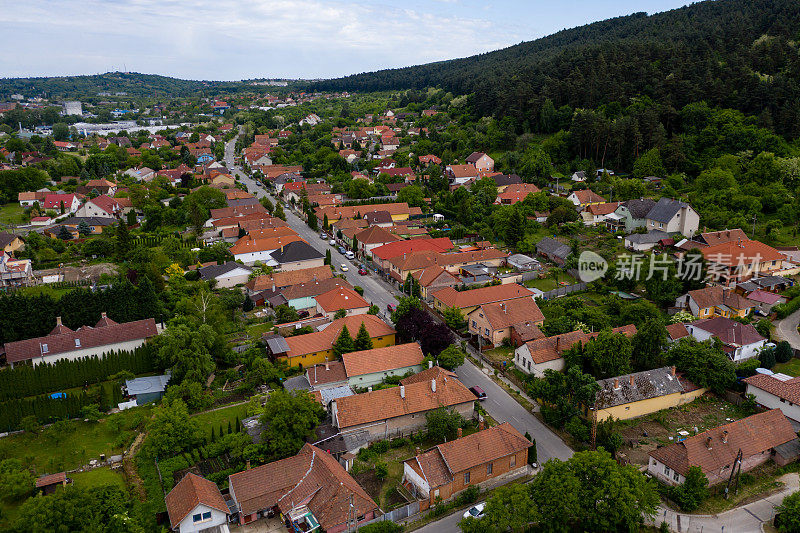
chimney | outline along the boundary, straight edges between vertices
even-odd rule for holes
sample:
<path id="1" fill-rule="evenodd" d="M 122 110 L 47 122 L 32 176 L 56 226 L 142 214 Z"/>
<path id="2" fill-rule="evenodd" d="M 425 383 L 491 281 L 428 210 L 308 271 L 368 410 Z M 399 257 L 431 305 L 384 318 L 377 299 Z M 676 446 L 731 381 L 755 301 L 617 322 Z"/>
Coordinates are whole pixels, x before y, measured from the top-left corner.
<path id="1" fill-rule="evenodd" d="M 634 386 L 634 375 L 630 375 L 629 378 L 629 382 L 630 386 Z"/>
<path id="2" fill-rule="evenodd" d="M 373 387 L 371 386 L 368 387 L 368 392 L 372 392 L 373 391 Z"/>
<path id="3" fill-rule="evenodd" d="M 437 380 L 433 379 L 431 381 L 431 391 L 435 393 L 436 391 L 436 381 Z"/>
<path id="4" fill-rule="evenodd" d="M 57 318 L 56 316 L 56 325 L 57 327 L 62 326 L 62 319 L 59 315 Z"/>
<path id="5" fill-rule="evenodd" d="M 101 312 L 101 319 L 106 319 L 107 317 L 107 313 L 105 312 Z"/>
<path id="6" fill-rule="evenodd" d="M 482 418 L 479 422 L 478 426 L 478 430 L 481 431 L 485 429 L 485 423 L 483 419 Z"/>
<path id="7" fill-rule="evenodd" d="M 415 454 L 417 455 L 421 455 L 421 451 L 420 447 L 416 447 L 415 450 Z"/>
<path id="8" fill-rule="evenodd" d="M 329 368 L 329 361 L 326 360 L 325 363 L 325 367 L 326 371 L 327 371 L 331 370 Z"/>
<path id="9" fill-rule="evenodd" d="M 434 361 L 430 360 L 428 362 L 428 367 L 429 369 L 433 367 L 433 362 Z"/>
<path id="10" fill-rule="evenodd" d="M 721 439 L 723 443 L 727 443 L 728 432 L 727 430 L 723 430 L 722 435 L 722 439 Z"/>
<path id="11" fill-rule="evenodd" d="M 671 366 L 670 373 L 671 371 L 671 376 L 673 376 L 673 378 L 676 374 L 676 366 Z"/>
<path id="12" fill-rule="evenodd" d="M 405 387 L 406 386 L 402 385 L 400 387 L 400 395 L 401 399 L 405 399 Z"/>
<path id="13" fill-rule="evenodd" d="M 711 450 L 712 448 L 711 443 L 712 441 L 712 437 L 710 435 L 706 440 L 706 446 L 708 450 Z"/>
<path id="14" fill-rule="evenodd" d="M 461 427 L 460 427 L 458 428 L 457 429 L 457 438 L 461 438 L 463 434 L 463 431 Z"/>
<path id="15" fill-rule="evenodd" d="M 615 377 L 613 382 L 614 386 L 613 388 L 615 389 L 619 389 L 620 387 L 619 377 Z"/>
<path id="16" fill-rule="evenodd" d="M 556 336 L 556 343 L 555 348 L 557 352 L 559 348 L 559 346 L 560 336 Z"/>
<path id="17" fill-rule="evenodd" d="M 249 459 L 246 462 L 246 468 L 248 471 L 251 467 L 251 463 Z"/>

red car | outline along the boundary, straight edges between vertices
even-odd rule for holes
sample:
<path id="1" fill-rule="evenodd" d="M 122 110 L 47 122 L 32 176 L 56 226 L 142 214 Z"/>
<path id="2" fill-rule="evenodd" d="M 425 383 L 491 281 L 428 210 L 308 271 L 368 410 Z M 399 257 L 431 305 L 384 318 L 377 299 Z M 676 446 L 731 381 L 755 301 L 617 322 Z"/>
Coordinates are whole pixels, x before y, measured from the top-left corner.
<path id="1" fill-rule="evenodd" d="M 359 269 L 358 272 L 361 275 L 367 275 L 368 273 L 368 271 L 364 268 L 363 267 Z"/>

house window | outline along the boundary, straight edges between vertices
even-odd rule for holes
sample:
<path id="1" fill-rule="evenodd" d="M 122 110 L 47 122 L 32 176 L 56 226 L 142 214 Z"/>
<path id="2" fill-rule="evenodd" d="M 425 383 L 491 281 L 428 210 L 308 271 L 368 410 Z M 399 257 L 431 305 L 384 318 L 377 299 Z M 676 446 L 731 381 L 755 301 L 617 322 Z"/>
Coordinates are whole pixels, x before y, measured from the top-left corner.
<path id="1" fill-rule="evenodd" d="M 478 327 L 476 325 L 476 321 L 474 320 L 473 319 L 472 324 L 473 328 L 474 328 Z"/>
<path id="2" fill-rule="evenodd" d="M 493 471 L 493 465 L 494 464 L 491 463 L 487 464 L 487 476 L 488 476 L 492 475 Z"/>
<path id="3" fill-rule="evenodd" d="M 44 343 L 46 344 L 42 344 L 41 349 L 42 349 L 42 353 L 46 353 L 50 351 L 49 350 L 48 344 Z"/>
<path id="4" fill-rule="evenodd" d="M 678 472 L 674 472 L 673 478 L 675 482 L 679 481 L 679 476 Z"/>
<path id="5" fill-rule="evenodd" d="M 202 514 L 200 513 L 196 514 L 194 514 L 192 518 L 195 523 L 202 521 Z"/>
<path id="6" fill-rule="evenodd" d="M 75 347 L 81 347 L 81 343 L 80 339 L 76 338 L 75 341 Z"/>
<path id="7" fill-rule="evenodd" d="M 659 228 L 663 228 L 663 223 L 659 223 Z"/>
<path id="8" fill-rule="evenodd" d="M 210 511 L 208 512 L 204 512 L 202 516 L 202 518 L 205 522 L 205 520 L 210 520 L 211 518 L 211 513 Z"/>
<path id="9" fill-rule="evenodd" d="M 510 458 L 510 467 L 512 468 L 516 466 L 516 455 L 511 455 Z"/>
<path id="10" fill-rule="evenodd" d="M 669 467 L 665 466 L 664 472 L 668 477 L 670 475 L 671 471 Z"/>
<path id="11" fill-rule="evenodd" d="M 485 333 L 488 338 L 489 335 L 489 329 L 487 328 L 485 328 Z"/>
<path id="12" fill-rule="evenodd" d="M 466 472 L 464 475 L 464 485 L 469 484 L 470 480 L 470 472 Z"/>

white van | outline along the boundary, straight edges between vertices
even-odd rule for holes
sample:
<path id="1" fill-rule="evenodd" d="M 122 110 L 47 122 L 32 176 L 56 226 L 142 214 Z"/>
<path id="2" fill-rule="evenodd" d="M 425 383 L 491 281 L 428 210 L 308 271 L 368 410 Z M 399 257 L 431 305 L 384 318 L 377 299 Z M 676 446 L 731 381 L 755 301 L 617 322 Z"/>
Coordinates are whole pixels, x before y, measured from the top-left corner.
<path id="1" fill-rule="evenodd" d="M 350 251 L 345 252 L 345 256 L 348 260 L 352 260 L 356 257 L 355 256 L 354 252 Z"/>

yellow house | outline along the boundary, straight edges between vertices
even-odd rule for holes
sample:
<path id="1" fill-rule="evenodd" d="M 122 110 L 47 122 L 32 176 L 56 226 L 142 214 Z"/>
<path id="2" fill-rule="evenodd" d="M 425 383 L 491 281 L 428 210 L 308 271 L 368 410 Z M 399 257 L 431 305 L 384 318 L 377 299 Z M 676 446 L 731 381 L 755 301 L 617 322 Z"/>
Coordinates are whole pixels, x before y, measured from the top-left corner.
<path id="1" fill-rule="evenodd" d="M 697 317 L 702 319 L 720 316 L 728 318 L 747 317 L 756 306 L 756 303 L 730 289 L 726 289 L 719 286 L 710 286 L 702 289 L 690 291 L 676 300 L 676 306 L 687 310 Z"/>
<path id="2" fill-rule="evenodd" d="M 674 366 L 655 369 L 598 381 L 601 390 L 597 393 L 595 405 L 586 411 L 590 417 L 596 412 L 597 421 L 603 421 L 611 417 L 618 420 L 630 419 L 689 403 L 702 395 L 707 389 L 698 387 L 676 372 Z"/>
<path id="3" fill-rule="evenodd" d="M 349 316 L 333 321 L 321 331 L 286 338 L 276 337 L 267 340 L 268 349 L 275 359 L 286 362 L 289 366 L 298 366 L 304 368 L 336 359 L 333 347 L 343 328 L 346 326 L 350 335 L 354 340 L 363 322 L 373 342 L 373 348 L 379 348 L 396 345 L 396 331 L 376 316 L 367 314 Z"/>

